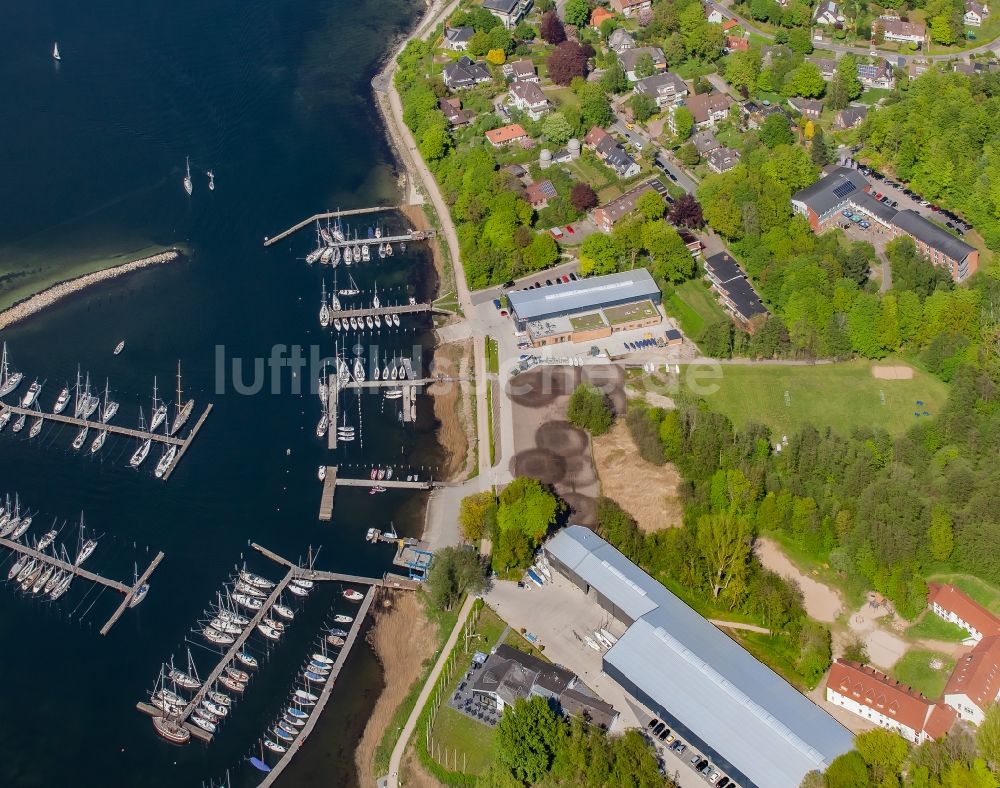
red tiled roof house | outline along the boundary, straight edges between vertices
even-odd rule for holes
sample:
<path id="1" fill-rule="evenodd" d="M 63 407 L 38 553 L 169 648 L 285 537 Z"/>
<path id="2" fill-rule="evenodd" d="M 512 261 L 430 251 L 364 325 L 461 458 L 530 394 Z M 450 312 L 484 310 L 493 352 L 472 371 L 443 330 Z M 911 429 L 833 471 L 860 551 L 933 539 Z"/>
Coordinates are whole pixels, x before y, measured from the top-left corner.
<path id="1" fill-rule="evenodd" d="M 520 124 L 511 124 L 499 128 L 488 131 L 485 134 L 487 138 L 494 147 L 502 147 L 516 141 L 528 140 L 528 136 L 526 132 Z"/>
<path id="2" fill-rule="evenodd" d="M 1000 620 L 992 613 L 951 584 L 928 583 L 928 606 L 932 612 L 945 620 L 956 624 L 967 631 L 971 639 L 978 642 L 986 636 L 1000 634 Z"/>

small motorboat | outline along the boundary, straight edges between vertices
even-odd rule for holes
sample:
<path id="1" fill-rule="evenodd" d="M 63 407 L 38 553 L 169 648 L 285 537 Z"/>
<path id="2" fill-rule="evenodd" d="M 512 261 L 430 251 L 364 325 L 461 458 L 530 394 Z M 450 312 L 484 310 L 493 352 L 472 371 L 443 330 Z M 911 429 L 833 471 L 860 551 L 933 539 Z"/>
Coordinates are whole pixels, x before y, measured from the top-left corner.
<path id="1" fill-rule="evenodd" d="M 359 602 L 364 598 L 361 593 L 353 589 L 346 589 L 342 592 L 342 596 L 346 599 L 350 601 Z"/>
<path id="2" fill-rule="evenodd" d="M 294 612 L 286 606 L 281 604 L 276 604 L 272 606 L 272 610 L 280 616 L 288 620 L 294 619 Z"/>
<path id="3" fill-rule="evenodd" d="M 299 731 L 293 726 L 281 720 L 278 724 L 278 729 L 283 731 L 294 737 L 298 735 Z"/>
<path id="4" fill-rule="evenodd" d="M 286 753 L 288 749 L 284 746 L 265 737 L 263 740 L 263 745 L 269 750 L 278 754 Z"/>
<path id="5" fill-rule="evenodd" d="M 343 614 L 336 614 L 333 620 L 338 623 L 350 623 L 354 621 L 353 617 Z"/>
<path id="6" fill-rule="evenodd" d="M 207 697 L 214 703 L 220 706 L 228 707 L 232 704 L 231 698 L 223 693 L 213 690 L 207 691 Z"/>
<path id="7" fill-rule="evenodd" d="M 328 635 L 326 639 L 329 644 L 338 647 L 342 647 L 345 643 L 345 638 L 338 636 Z"/>
<path id="8" fill-rule="evenodd" d="M 387 488 L 377 485 L 369 489 L 369 495 L 373 495 L 385 492 L 387 491 Z"/>
<path id="9" fill-rule="evenodd" d="M 116 346 L 113 352 L 113 355 L 117 356 L 121 354 L 125 347 L 125 340 L 121 340 Z"/>
<path id="10" fill-rule="evenodd" d="M 348 634 L 348 632 L 342 629 L 338 628 L 332 628 L 328 631 L 328 635 L 329 634 L 342 637 L 346 637 Z"/>
<path id="11" fill-rule="evenodd" d="M 313 661 L 310 661 L 307 667 L 309 671 L 326 677 L 330 675 L 331 669 L 330 667 Z"/>
<path id="12" fill-rule="evenodd" d="M 326 682 L 327 677 L 309 670 L 305 670 L 303 675 L 307 680 L 313 683 L 321 684 Z"/>
<path id="13" fill-rule="evenodd" d="M 281 721 L 296 728 L 300 728 L 305 726 L 305 721 L 301 719 L 292 716 L 286 713 Z"/>

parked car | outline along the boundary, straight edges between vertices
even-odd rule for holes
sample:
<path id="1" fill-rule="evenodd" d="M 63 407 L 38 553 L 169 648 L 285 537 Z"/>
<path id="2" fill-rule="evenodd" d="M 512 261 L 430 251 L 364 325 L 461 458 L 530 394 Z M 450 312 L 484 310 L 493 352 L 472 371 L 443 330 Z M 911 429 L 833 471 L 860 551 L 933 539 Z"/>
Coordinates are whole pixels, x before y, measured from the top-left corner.
<path id="1" fill-rule="evenodd" d="M 663 725 L 662 729 L 656 735 L 660 741 L 666 741 L 667 737 L 671 735 L 670 729 Z"/>
<path id="2" fill-rule="evenodd" d="M 647 725 L 648 730 L 654 730 L 661 722 L 656 718 L 652 718 Z M 523 355 L 520 358 L 523 360 L 527 356 Z"/>
<path id="3" fill-rule="evenodd" d="M 493 302 L 494 307 L 498 310 L 502 309 L 502 304 L 500 300 L 501 299 L 494 299 Z"/>
<path id="4" fill-rule="evenodd" d="M 563 283 L 568 283 L 571 281 L 568 275 L 562 275 L 560 278 Z"/>
<path id="5" fill-rule="evenodd" d="M 500 309 L 500 316 L 503 317 L 508 317 L 509 315 L 508 311 L 504 309 Z"/>
<path id="6" fill-rule="evenodd" d="M 516 283 L 512 280 L 509 280 L 503 284 L 502 287 L 504 289 L 514 288 Z"/>
<path id="7" fill-rule="evenodd" d="M 726 788 L 732 784 L 728 777 L 723 776 L 717 784 L 717 788 Z"/>
<path id="8" fill-rule="evenodd" d="M 576 281 L 578 278 L 578 276 L 574 273 L 570 272 L 569 276 L 572 281 Z"/>
<path id="9" fill-rule="evenodd" d="M 669 748 L 679 756 L 685 752 L 687 748 L 685 744 L 681 740 L 677 739 Z"/>
<path id="10" fill-rule="evenodd" d="M 841 212 L 844 217 L 849 218 L 852 216 L 852 212 L 849 209 L 845 209 Z"/>
<path id="11" fill-rule="evenodd" d="M 898 207 L 898 201 L 894 200 L 890 202 L 889 205 L 894 208 Z"/>
<path id="12" fill-rule="evenodd" d="M 710 783 L 714 784 L 718 782 L 721 775 L 717 770 L 712 770 L 710 774 L 709 774 L 707 778 Z"/>
<path id="13" fill-rule="evenodd" d="M 571 225 L 566 225 L 565 228 L 566 231 L 571 234 L 572 234 L 576 233 Z"/>
<path id="14" fill-rule="evenodd" d="M 546 279 L 545 282 L 546 286 L 552 286 L 553 283 L 551 279 Z"/>
<path id="15" fill-rule="evenodd" d="M 869 222 L 863 220 L 859 222 L 859 226 L 863 229 L 869 229 L 871 225 L 870 224 Z"/>
<path id="16" fill-rule="evenodd" d="M 691 766 L 696 768 L 702 759 L 700 754 L 696 753 L 690 758 L 689 757 L 689 762 Z"/>

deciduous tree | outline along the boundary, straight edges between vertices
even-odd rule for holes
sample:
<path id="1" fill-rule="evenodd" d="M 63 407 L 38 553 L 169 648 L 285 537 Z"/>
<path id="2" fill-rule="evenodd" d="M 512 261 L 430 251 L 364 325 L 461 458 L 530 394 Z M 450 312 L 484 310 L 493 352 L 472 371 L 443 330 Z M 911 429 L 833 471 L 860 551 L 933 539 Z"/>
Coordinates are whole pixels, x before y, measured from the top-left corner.
<path id="1" fill-rule="evenodd" d="M 560 112 L 551 112 L 542 120 L 542 132 L 548 141 L 555 145 L 563 145 L 572 135 L 572 128 L 569 123 L 564 114 Z"/>
<path id="2" fill-rule="evenodd" d="M 647 220 L 657 220 L 663 217 L 665 210 L 665 205 L 662 197 L 654 190 L 650 189 L 639 196 L 636 202 L 636 208 L 639 214 Z"/>
<path id="3" fill-rule="evenodd" d="M 696 526 L 696 542 L 701 556 L 708 566 L 711 576 L 712 595 L 717 598 L 734 582 L 745 578 L 750 560 L 753 537 L 753 532 L 749 519 L 729 512 L 713 512 L 699 517 Z"/>
<path id="4" fill-rule="evenodd" d="M 542 16 L 540 27 L 540 35 L 546 42 L 552 45 L 557 45 L 566 41 L 566 36 L 563 24 L 554 10 L 550 10 L 545 12 Z"/>
<path id="5" fill-rule="evenodd" d="M 693 229 L 700 228 L 704 223 L 704 219 L 701 206 L 693 194 L 685 193 L 674 202 L 670 212 L 670 221 L 677 226 Z"/>
<path id="6" fill-rule="evenodd" d="M 597 196 L 593 188 L 588 183 L 580 181 L 574 184 L 571 190 L 570 197 L 571 203 L 578 212 L 584 213 L 597 206 Z"/>
<path id="7" fill-rule="evenodd" d="M 441 610 L 449 610 L 467 593 L 477 593 L 483 589 L 485 582 L 483 566 L 478 551 L 468 547 L 446 547 L 436 552 L 427 577 L 427 589 L 433 606 Z"/>
<path id="8" fill-rule="evenodd" d="M 694 117 L 686 107 L 680 106 L 673 111 L 673 124 L 675 139 L 679 141 L 684 141 L 690 136 L 694 126 Z"/>
<path id="9" fill-rule="evenodd" d="M 463 498 L 460 504 L 459 521 L 463 536 L 470 541 L 477 541 L 485 535 L 489 535 L 492 522 L 495 521 L 497 504 L 496 499 L 491 490 L 478 493 L 474 493 Z"/>
<path id="10" fill-rule="evenodd" d="M 588 24 L 591 12 L 591 8 L 588 0 L 567 0 L 564 10 L 564 17 L 567 23 L 580 27 L 584 27 Z"/>
<path id="11" fill-rule="evenodd" d="M 588 236 L 581 245 L 580 254 L 580 266 L 583 275 L 612 273 L 617 270 L 619 253 L 618 249 L 611 237 L 602 233 L 595 233 Z"/>
<path id="12" fill-rule="evenodd" d="M 496 728 L 496 757 L 498 766 L 524 785 L 536 784 L 545 777 L 552 765 L 565 737 L 565 730 L 561 720 L 553 711 L 545 698 L 534 696 L 529 700 L 517 699 L 513 707 L 505 710 Z"/>
<path id="13" fill-rule="evenodd" d="M 576 387 L 568 400 L 567 409 L 567 417 L 570 422 L 596 436 L 602 435 L 610 429 L 614 418 L 607 396 L 594 386 L 582 384 Z"/>

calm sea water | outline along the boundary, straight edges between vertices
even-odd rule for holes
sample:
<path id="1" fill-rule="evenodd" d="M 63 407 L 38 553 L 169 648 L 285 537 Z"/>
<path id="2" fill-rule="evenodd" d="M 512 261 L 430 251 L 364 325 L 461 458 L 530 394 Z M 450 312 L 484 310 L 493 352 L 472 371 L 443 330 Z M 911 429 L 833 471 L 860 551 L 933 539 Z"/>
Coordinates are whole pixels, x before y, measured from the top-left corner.
<path id="1" fill-rule="evenodd" d="M 340 490 L 332 524 L 319 524 L 317 466 L 323 462 L 433 465 L 441 460 L 429 401 L 421 398 L 418 424 L 404 428 L 381 397 L 346 398 L 352 424 L 363 423 L 363 441 L 330 457 L 314 434 L 320 404 L 285 371 L 276 392 L 237 395 L 227 374 L 220 389 L 217 357 L 244 359 L 247 383 L 254 358 L 267 358 L 276 344 L 333 350 L 317 319 L 321 271 L 303 264 L 309 233 L 265 252 L 261 240 L 323 207 L 368 205 L 395 198 L 391 157 L 370 98 L 369 79 L 390 42 L 410 25 L 417 9 L 403 0 L 218 0 L 212 3 L 172 0 L 43 1 L 10 9 L 0 35 L 0 84 L 4 85 L 4 122 L 0 124 L 0 248 L 37 249 L 66 269 L 90 257 L 160 244 L 187 244 L 190 257 L 83 293 L 4 333 L 17 368 L 46 381 L 40 400 L 48 408 L 80 363 L 102 386 L 106 377 L 122 406 L 116 423 L 136 424 L 140 405 L 148 414 L 153 376 L 171 399 L 176 361 L 182 360 L 186 393 L 216 409 L 167 485 L 151 477 L 156 451 L 140 474 L 126 467 L 134 445 L 121 438 L 110 439 L 96 459 L 70 451 L 74 430 L 48 425 L 34 442 L 7 429 L 0 437 L 0 491 L 19 492 L 23 504 L 39 512 L 32 532 L 85 515 L 89 526 L 104 537 L 87 567 L 126 580 L 159 549 L 166 553 L 145 603 L 125 615 L 106 638 L 97 632 L 119 599 L 80 583 L 56 605 L 28 598 L 4 584 L 0 592 L 0 784 L 10 786 L 196 786 L 231 770 L 234 785 L 256 785 L 257 775 L 245 763 L 266 723 L 277 716 L 299 665 L 340 591 L 323 587 L 310 599 L 212 745 L 175 748 L 161 741 L 134 706 L 151 688 L 160 663 L 172 653 L 184 661 L 184 639 L 214 595 L 237 561 L 275 578 L 281 573 L 246 547 L 251 539 L 292 558 L 319 547 L 319 567 L 376 575 L 390 567 L 390 548 L 365 544 L 365 529 L 395 522 L 401 533 L 416 533 L 422 525 L 422 496 L 392 491 L 374 498 L 363 491 Z M 382 680 L 368 648 L 357 648 L 320 723 L 280 786 L 353 785 L 352 750 Z M 384 299 L 426 296 L 436 285 L 422 249 L 412 249 L 387 263 L 352 270 L 362 289 L 377 285 Z M 411 319 L 377 339 L 385 352 L 426 353 L 428 324 Z M 189 200 L 181 187 L 185 155 L 190 155 L 196 192 Z M 213 662 L 200 646 L 193 651 L 203 674 Z M 57 39 L 64 59 L 57 67 L 49 55 Z M 215 170 L 217 189 L 207 191 L 206 169 Z M 119 358 L 110 351 L 122 337 L 128 345 Z M 62 535 L 72 548 L 76 535 L 68 525 Z"/>

